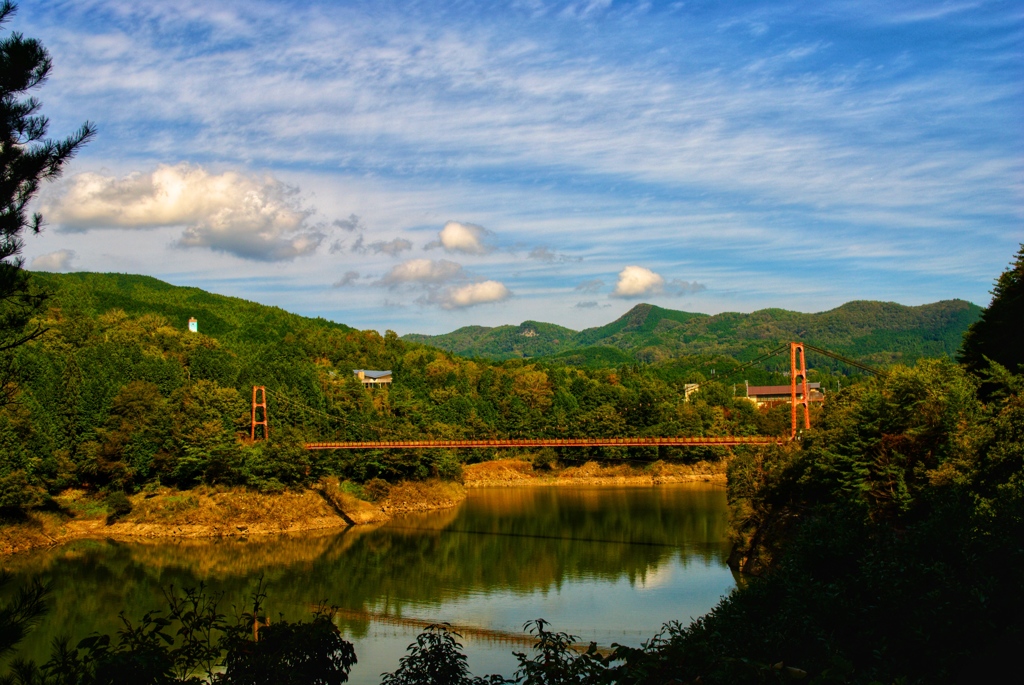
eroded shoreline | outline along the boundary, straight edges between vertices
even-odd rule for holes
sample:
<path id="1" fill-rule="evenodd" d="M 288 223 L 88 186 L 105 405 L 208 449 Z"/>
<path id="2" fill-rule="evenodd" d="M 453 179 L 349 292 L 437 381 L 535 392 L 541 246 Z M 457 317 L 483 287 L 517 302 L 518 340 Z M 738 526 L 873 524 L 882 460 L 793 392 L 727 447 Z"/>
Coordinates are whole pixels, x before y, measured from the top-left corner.
<path id="1" fill-rule="evenodd" d="M 4 521 L 0 528 L 0 557 L 85 539 L 203 538 L 266 535 L 338 528 L 385 522 L 397 514 L 450 508 L 464 501 L 468 489 L 497 487 L 620 486 L 650 486 L 673 483 L 710 482 L 725 484 L 725 462 L 701 462 L 691 465 L 655 463 L 643 468 L 625 465 L 605 466 L 592 462 L 568 468 L 535 468 L 528 460 L 497 460 L 465 466 L 462 483 L 440 481 L 402 482 L 391 486 L 387 496 L 378 502 L 363 501 L 341 490 L 336 480 L 327 479 L 311 489 L 270 494 L 237 488 L 216 488 L 202 487 L 184 492 L 168 488 L 130 496 L 131 512 L 117 518 L 95 511 L 97 503 L 85 500 L 83 492 L 69 491 L 55 498 L 57 510 L 29 512 L 19 519 Z"/>
<path id="2" fill-rule="evenodd" d="M 518 460 L 493 460 L 464 467 L 464 483 L 467 488 L 488 487 L 538 487 L 591 485 L 608 486 L 648 486 L 678 483 L 703 482 L 726 483 L 727 461 L 711 462 L 698 462 L 694 464 L 676 464 L 657 462 L 643 468 L 623 464 L 615 465 L 602 465 L 595 462 L 587 462 L 579 466 L 536 469 L 530 462 Z"/>

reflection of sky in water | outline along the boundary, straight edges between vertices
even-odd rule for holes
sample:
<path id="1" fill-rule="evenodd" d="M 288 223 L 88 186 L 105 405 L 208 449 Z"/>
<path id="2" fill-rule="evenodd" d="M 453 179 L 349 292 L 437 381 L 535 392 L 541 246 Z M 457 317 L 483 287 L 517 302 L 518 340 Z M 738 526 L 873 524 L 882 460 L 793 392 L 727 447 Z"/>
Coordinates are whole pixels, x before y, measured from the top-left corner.
<path id="1" fill-rule="evenodd" d="M 709 597 L 718 598 L 732 590 L 734 583 L 729 570 L 700 562 L 684 565 L 677 557 L 647 576 L 657 583 L 630 582 L 626 577 L 613 580 L 587 579 L 564 582 L 559 589 L 534 591 L 526 595 L 501 591 L 483 592 L 477 591 L 439 606 L 431 604 L 404 607 L 403 616 L 445 621 L 518 633 L 526 621 L 542 617 L 560 630 L 580 636 L 583 641 L 596 641 L 604 647 L 613 641 L 636 646 L 652 635 L 651 630 L 670 620 L 681 620 L 707 613 Z M 380 612 L 385 607 L 378 605 L 372 609 Z"/>
<path id="2" fill-rule="evenodd" d="M 25 643 L 23 654 L 45 660 L 51 638 L 69 631 L 76 640 L 94 631 L 113 633 L 118 629 L 117 613 L 123 609 L 132 619 L 161 605 L 161 586 L 189 587 L 205 580 L 215 592 L 225 592 L 225 613 L 252 589 L 255 577 L 265 574 L 269 611 L 294 620 L 308 616 L 310 604 L 322 599 L 356 610 L 518 633 L 528 619 L 545 618 L 553 628 L 605 646 L 617 643 L 638 646 L 655 635 L 666 621 L 686 621 L 705 613 L 735 586 L 725 560 L 726 501 L 723 489 L 696 485 L 652 488 L 544 488 L 473 491 L 469 500 L 456 509 L 402 517 L 383 527 L 265 538 L 133 543 L 89 541 L 7 559 L 18 581 L 40 574 L 55 580 L 53 607 L 45 622 Z M 352 683 L 378 683 L 381 672 L 393 671 L 420 628 L 348 619 L 340 622 L 360 658 L 352 674 Z M 471 670 L 477 675 L 496 672 L 511 675 L 517 664 L 512 652 L 527 648 L 470 637 L 463 639 Z"/>
<path id="3" fill-rule="evenodd" d="M 638 646 L 655 635 L 664 623 L 675 620 L 685 623 L 705 613 L 735 586 L 732 574 L 720 565 L 695 561 L 686 562 L 678 557 L 647 573 L 647 583 L 621 578 L 611 581 L 596 579 L 564 582 L 559 589 L 535 591 L 527 595 L 508 592 L 473 592 L 463 598 L 446 602 L 442 605 L 427 604 L 405 607 L 402 616 L 520 633 L 526 621 L 542 617 L 551 623 L 550 629 L 577 635 L 582 643 L 593 641 L 606 648 L 613 643 Z M 417 631 L 400 627 L 374 625 L 365 640 L 355 640 L 360 663 L 353 672 L 353 683 L 378 683 L 377 673 L 395 669 L 396 655 L 415 639 Z M 511 676 L 517 664 L 512 651 L 527 651 L 522 647 L 488 643 L 478 639 L 463 639 L 473 674 L 500 673 Z M 377 611 L 385 609 L 381 604 L 371 609 Z"/>

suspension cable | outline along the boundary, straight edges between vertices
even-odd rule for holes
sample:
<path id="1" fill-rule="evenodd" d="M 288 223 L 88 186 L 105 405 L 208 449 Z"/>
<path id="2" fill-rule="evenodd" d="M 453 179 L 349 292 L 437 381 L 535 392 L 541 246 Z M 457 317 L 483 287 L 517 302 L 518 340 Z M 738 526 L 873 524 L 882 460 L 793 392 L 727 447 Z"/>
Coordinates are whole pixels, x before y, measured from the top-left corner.
<path id="1" fill-rule="evenodd" d="M 804 343 L 804 348 L 832 358 L 860 369 L 877 376 L 884 377 L 888 375 L 886 372 L 857 361 L 853 360 L 812 345 Z"/>
<path id="2" fill-rule="evenodd" d="M 753 360 L 743 364 L 735 368 L 731 371 L 723 376 L 717 377 L 704 382 L 709 382 L 712 380 L 719 382 L 723 382 L 726 380 L 767 359 L 782 353 L 789 349 L 788 343 L 765 353 Z"/>
<path id="3" fill-rule="evenodd" d="M 886 372 L 868 365 L 809 344 L 802 343 L 805 349 L 827 356 L 874 375 L 882 377 L 887 376 Z M 789 342 L 781 346 L 763 354 L 752 361 L 742 364 L 723 376 L 710 379 L 718 382 L 722 382 L 767 359 L 789 350 Z"/>

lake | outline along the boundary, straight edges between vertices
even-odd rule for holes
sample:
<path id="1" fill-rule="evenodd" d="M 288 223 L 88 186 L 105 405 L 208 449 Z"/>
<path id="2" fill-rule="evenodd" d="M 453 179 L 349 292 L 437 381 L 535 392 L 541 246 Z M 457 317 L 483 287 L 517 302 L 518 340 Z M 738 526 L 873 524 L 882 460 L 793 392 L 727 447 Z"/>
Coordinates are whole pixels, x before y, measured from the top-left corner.
<path id="1" fill-rule="evenodd" d="M 378 683 L 380 672 L 392 671 L 425 622 L 446 622 L 466 628 L 464 642 L 473 674 L 515 672 L 514 651 L 529 651 L 522 624 L 544 617 L 554 628 L 606 647 L 616 643 L 636 646 L 655 635 L 667 620 L 686 622 L 707 612 L 736 585 L 728 566 L 727 507 L 724 487 L 701 483 L 647 487 L 543 487 L 474 489 L 458 508 L 403 516 L 382 525 L 272 537 L 138 541 L 89 540 L 12 557 L 3 562 L 16 578 L 7 593 L 25 579 L 39 575 L 53 581 L 54 592 L 46 619 L 23 644 L 20 654 L 43 660 L 55 635 L 68 634 L 76 640 L 94 631 L 116 632 L 119 610 L 134 618 L 162 606 L 162 588 L 206 585 L 223 596 L 222 611 L 243 605 L 260 575 L 265 579 L 269 615 L 299 619 L 320 599 L 344 609 L 336 620 L 354 645 L 359 661 L 352 671 L 352 683 Z"/>

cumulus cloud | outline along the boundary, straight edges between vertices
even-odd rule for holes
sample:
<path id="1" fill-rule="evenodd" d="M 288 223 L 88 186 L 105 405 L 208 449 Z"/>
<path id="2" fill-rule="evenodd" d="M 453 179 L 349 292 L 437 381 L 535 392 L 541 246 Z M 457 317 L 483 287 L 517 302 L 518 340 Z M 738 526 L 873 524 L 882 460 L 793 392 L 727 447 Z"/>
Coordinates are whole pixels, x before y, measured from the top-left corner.
<path id="1" fill-rule="evenodd" d="M 32 261 L 29 267 L 30 270 L 38 271 L 59 272 L 64 272 L 72 270 L 71 262 L 75 258 L 76 254 L 73 250 L 62 249 L 57 251 L 37 256 Z"/>
<path id="2" fill-rule="evenodd" d="M 417 283 L 427 285 L 438 285 L 464 277 L 465 273 L 461 265 L 447 260 L 412 259 L 392 267 L 380 280 L 378 284 L 393 288 L 405 284 Z"/>
<path id="3" fill-rule="evenodd" d="M 347 271 L 341 278 L 333 284 L 333 287 L 343 287 L 351 284 L 357 280 L 360 276 L 359 272 L 353 271 Z"/>
<path id="4" fill-rule="evenodd" d="M 314 252 L 326 236 L 308 224 L 313 210 L 302 207 L 297 190 L 269 176 L 256 177 L 230 171 L 215 175 L 198 166 L 180 164 L 174 166 L 162 165 L 150 173 L 136 172 L 120 178 L 96 173 L 82 173 L 71 178 L 44 210 L 49 219 L 66 231 L 85 231 L 95 228 L 139 229 L 166 226 L 185 226 L 177 245 L 185 247 L 201 247 L 232 254 L 243 258 L 264 261 L 288 260 Z"/>
<path id="5" fill-rule="evenodd" d="M 405 286 L 418 287 L 423 294 L 415 301 L 421 305 L 434 305 L 446 309 L 458 309 L 481 304 L 497 302 L 507 299 L 512 294 L 504 284 L 493 280 L 465 283 L 471 278 L 461 265 L 447 260 L 412 259 L 392 267 L 376 284 L 393 290 Z"/>
<path id="6" fill-rule="evenodd" d="M 448 221 L 438 234 L 438 240 L 426 244 L 425 249 L 442 248 L 448 252 L 456 252 L 479 255 L 491 252 L 493 248 L 488 244 L 488 240 L 492 237 L 491 233 L 482 227 L 474 224 Z"/>
<path id="7" fill-rule="evenodd" d="M 600 291 L 605 285 L 604 281 L 597 279 L 592 279 L 581 283 L 576 286 L 574 290 L 585 293 L 595 293 Z"/>
<path id="8" fill-rule="evenodd" d="M 646 268 L 638 266 L 627 266 L 619 274 L 617 283 L 611 297 L 630 299 L 642 297 L 648 295 L 661 294 L 664 290 L 665 282 L 662 276 Z"/>
<path id="9" fill-rule="evenodd" d="M 436 292 L 432 292 L 420 299 L 421 303 L 437 304 L 446 310 L 459 309 L 477 305 L 502 301 L 510 297 L 512 293 L 504 284 L 493 280 L 488 280 L 481 282 L 452 287 Z"/>

